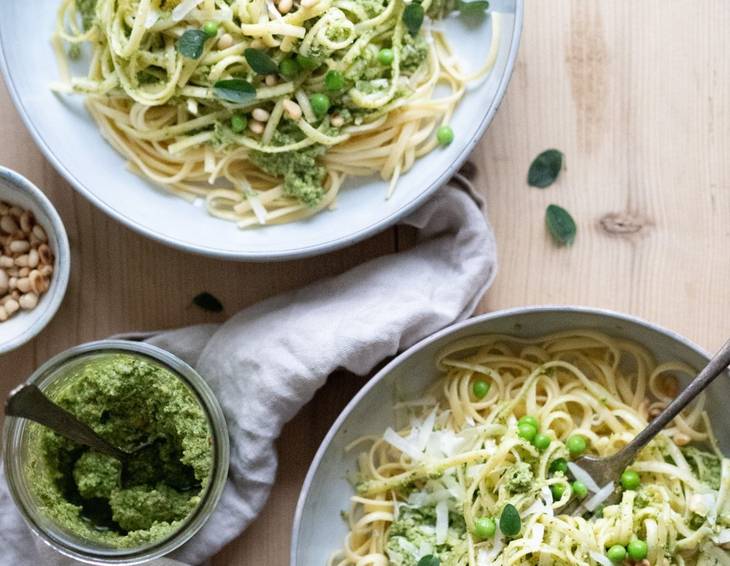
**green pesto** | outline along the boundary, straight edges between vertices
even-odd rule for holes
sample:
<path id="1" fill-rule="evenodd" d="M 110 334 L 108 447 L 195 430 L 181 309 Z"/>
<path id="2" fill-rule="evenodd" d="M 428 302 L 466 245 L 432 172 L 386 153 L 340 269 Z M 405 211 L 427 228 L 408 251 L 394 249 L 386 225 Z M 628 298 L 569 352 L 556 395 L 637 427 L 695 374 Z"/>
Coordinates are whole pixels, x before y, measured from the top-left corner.
<path id="1" fill-rule="evenodd" d="M 284 192 L 289 196 L 296 198 L 308 206 L 314 207 L 321 201 L 325 193 L 323 184 L 327 170 L 316 160 L 326 151 L 322 145 L 314 145 L 299 150 L 279 153 L 268 153 L 256 151 L 251 151 L 248 158 L 260 169 L 271 176 L 283 178 L 284 184 Z M 291 135 L 279 131 L 273 135 L 273 145 L 282 146 L 300 141 Z"/>
<path id="2" fill-rule="evenodd" d="M 518 462 L 508 470 L 505 476 L 507 479 L 507 489 L 512 493 L 522 493 L 528 491 L 532 485 L 534 479 L 534 475 L 529 464 L 525 462 Z"/>
<path id="3" fill-rule="evenodd" d="M 76 0 L 76 8 L 80 15 L 84 31 L 88 31 L 93 26 L 96 16 L 96 6 L 97 0 Z"/>
<path id="4" fill-rule="evenodd" d="M 151 362 L 129 354 L 114 354 L 94 358 L 78 368 L 56 388 L 48 392 L 50 397 L 92 428 L 107 441 L 127 452 L 149 443 L 135 455 L 123 470 L 119 461 L 69 440 L 40 425 L 30 425 L 28 474 L 35 480 L 32 487 L 41 511 L 72 534 L 96 543 L 116 548 L 129 548 L 165 538 L 177 530 L 197 506 L 208 484 L 213 462 L 212 435 L 204 409 L 186 385 L 171 372 Z"/>
<path id="5" fill-rule="evenodd" d="M 721 459 L 716 455 L 691 446 L 681 448 L 682 453 L 692 469 L 696 477 L 714 490 L 719 490 L 721 481 Z"/>
<path id="6" fill-rule="evenodd" d="M 450 566 L 459 563 L 459 559 L 465 558 L 468 552 L 466 540 L 466 526 L 462 515 L 449 512 L 449 525 L 446 540 L 443 544 L 437 546 L 435 531 L 436 518 L 435 507 L 415 508 L 404 507 L 400 509 L 398 519 L 392 523 L 387 536 L 386 550 L 391 566 L 417 566 L 417 561 L 407 549 L 407 542 L 419 548 L 426 544 L 434 549 L 434 554 L 439 556 L 441 566 Z M 406 540 L 406 547 L 400 542 Z"/>

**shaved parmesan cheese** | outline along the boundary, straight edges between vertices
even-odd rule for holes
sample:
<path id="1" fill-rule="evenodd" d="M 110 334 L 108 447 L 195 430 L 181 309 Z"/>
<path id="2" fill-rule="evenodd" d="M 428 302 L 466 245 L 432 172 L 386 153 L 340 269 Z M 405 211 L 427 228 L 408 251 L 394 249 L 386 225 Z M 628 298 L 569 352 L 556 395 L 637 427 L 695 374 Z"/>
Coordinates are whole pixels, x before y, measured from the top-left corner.
<path id="1" fill-rule="evenodd" d="M 723 529 L 716 535 L 712 537 L 713 542 L 718 545 L 725 544 L 730 542 L 730 529 Z"/>
<path id="2" fill-rule="evenodd" d="M 412 460 L 416 461 L 421 459 L 422 453 L 412 444 L 395 432 L 392 428 L 388 427 L 384 434 L 384 439 L 387 443 L 409 456 Z"/>
<path id="3" fill-rule="evenodd" d="M 604 555 L 593 551 L 592 550 L 589 554 L 592 559 L 603 566 L 614 566 L 614 563 L 610 560 Z"/>
<path id="4" fill-rule="evenodd" d="M 601 488 L 599 491 L 584 503 L 585 507 L 588 511 L 593 511 L 597 508 L 615 491 L 615 487 L 612 481 L 610 483 Z"/>
<path id="5" fill-rule="evenodd" d="M 477 558 L 477 566 L 491 566 L 493 562 L 498 556 L 504 547 L 504 537 L 500 535 L 495 538 L 492 548 L 488 549 L 481 548 L 478 553 Z"/>
<path id="6" fill-rule="evenodd" d="M 544 525 L 540 523 L 535 523 L 533 530 L 533 534 L 529 538 L 528 545 L 535 550 L 537 550 L 541 544 L 543 540 L 545 529 Z"/>
<path id="7" fill-rule="evenodd" d="M 688 506 L 689 510 L 703 517 L 707 517 L 715 506 L 716 501 L 714 495 L 710 493 L 695 493 L 688 499 Z"/>
<path id="8" fill-rule="evenodd" d="M 201 0 L 183 0 L 172 10 L 172 17 L 173 21 L 180 21 L 184 19 L 193 9 L 197 7 Z"/>
<path id="9" fill-rule="evenodd" d="M 156 10 L 153 9 L 148 12 L 145 22 L 145 29 L 149 29 L 153 27 L 160 17 L 160 13 Z"/>
<path id="10" fill-rule="evenodd" d="M 445 543 L 448 533 L 448 524 L 449 519 L 448 512 L 448 506 L 446 500 L 440 500 L 435 507 L 436 515 L 436 544 L 440 545 Z"/>
<path id="11" fill-rule="evenodd" d="M 433 430 L 436 418 L 437 409 L 435 407 L 433 410 L 426 418 L 419 428 L 418 431 L 416 443 L 417 448 L 421 451 L 425 450 Z"/>
<path id="12" fill-rule="evenodd" d="M 600 489 L 599 487 L 590 475 L 576 464 L 572 462 L 568 462 L 567 466 L 577 481 L 581 482 L 586 486 L 589 491 L 593 493 L 597 493 Z"/>
<path id="13" fill-rule="evenodd" d="M 541 495 L 546 506 L 550 507 L 552 512 L 552 507 L 554 500 L 551 489 L 545 485 L 541 490 Z"/>

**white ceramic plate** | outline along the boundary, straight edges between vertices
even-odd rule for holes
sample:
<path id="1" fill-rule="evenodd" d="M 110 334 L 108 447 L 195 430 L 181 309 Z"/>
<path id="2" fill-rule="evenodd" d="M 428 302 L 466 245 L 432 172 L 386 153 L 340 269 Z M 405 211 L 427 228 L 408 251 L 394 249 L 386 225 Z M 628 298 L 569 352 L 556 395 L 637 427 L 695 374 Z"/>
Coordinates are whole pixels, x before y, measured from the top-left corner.
<path id="1" fill-rule="evenodd" d="M 297 223 L 242 231 L 232 223 L 210 217 L 205 210 L 167 193 L 126 170 L 123 159 L 102 139 L 94 123 L 84 110 L 81 97 L 58 97 L 49 90 L 49 83 L 58 78 L 57 67 L 49 39 L 54 29 L 58 0 L 5 1 L 0 4 L 0 62 L 14 102 L 37 144 L 60 173 L 78 190 L 104 211 L 143 235 L 184 250 L 222 258 L 260 261 L 308 256 L 322 253 L 351 244 L 387 227 L 421 203 L 450 177 L 466 158 L 489 124 L 504 94 L 516 57 L 522 23 L 522 0 L 497 0 L 491 8 L 498 11 L 503 22 L 499 56 L 492 74 L 462 102 L 452 122 L 457 138 L 449 148 L 437 151 L 420 161 L 402 180 L 394 196 L 386 201 L 386 184 L 375 179 L 349 183 L 340 195 L 336 209 Z M 468 69 L 479 67 L 489 49 L 492 25 L 488 17 L 481 25 L 468 25 L 456 17 L 444 22 L 456 50 Z"/>
<path id="2" fill-rule="evenodd" d="M 382 435 L 386 427 L 394 425 L 393 405 L 397 394 L 399 399 L 418 398 L 440 375 L 434 364 L 436 353 L 453 341 L 472 335 L 495 333 L 534 337 L 570 329 L 588 328 L 639 342 L 652 351 L 658 361 L 681 360 L 696 368 L 702 368 L 708 361 L 708 355 L 698 347 L 679 335 L 633 317 L 603 310 L 571 307 L 530 307 L 497 312 L 472 319 L 446 329 L 423 341 L 398 357 L 377 374 L 351 401 L 329 431 L 314 459 L 303 486 L 295 517 L 291 550 L 291 566 L 324 566 L 331 554 L 339 548 L 348 532 L 340 513 L 348 508 L 353 489 L 346 478 L 348 471 L 355 470 L 357 451 L 347 454 L 344 447 L 357 438 L 371 434 Z M 721 449 L 730 454 L 730 435 L 723 432 L 730 429 L 730 416 L 725 406 L 730 395 L 730 381 L 720 378 L 711 385 L 707 399 L 707 409 L 716 430 Z"/>

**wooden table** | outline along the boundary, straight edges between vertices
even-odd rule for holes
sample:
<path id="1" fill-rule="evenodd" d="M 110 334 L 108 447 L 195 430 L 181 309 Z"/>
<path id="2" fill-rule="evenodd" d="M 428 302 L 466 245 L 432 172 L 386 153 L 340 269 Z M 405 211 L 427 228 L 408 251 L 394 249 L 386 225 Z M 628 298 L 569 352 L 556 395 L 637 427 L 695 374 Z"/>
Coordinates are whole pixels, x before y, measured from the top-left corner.
<path id="1" fill-rule="evenodd" d="M 618 309 L 664 325 L 713 350 L 730 334 L 730 18 L 730 3 L 725 0 L 613 2 L 579 0 L 552 2 L 528 0 L 521 53 L 505 101 L 474 157 L 500 247 L 500 275 L 480 307 L 480 311 L 540 303 L 580 304 Z M 402 239 L 395 228 L 353 247 L 315 259 L 266 265 L 226 263 L 187 255 L 145 240 L 105 216 L 73 191 L 46 162 L 27 135 L 3 87 L 0 93 L 0 163 L 22 172 L 49 194 L 66 222 L 73 251 L 72 279 L 64 305 L 50 326 L 32 343 L 0 358 L 0 394 L 4 395 L 48 357 L 75 344 L 125 330 L 166 328 L 218 319 L 190 306 L 191 297 L 206 289 L 222 299 L 229 313 L 271 295 L 347 269 L 370 258 L 395 251 Z M 336 415 L 365 380 L 336 375 L 285 431 L 279 443 L 280 471 L 271 499 L 258 521 L 214 559 L 214 565 L 286 565 L 291 521 L 299 488 L 316 448 Z M 555 186 L 543 191 L 526 187 L 525 176 L 532 157 L 550 146 L 564 151 L 568 166 Z M 574 247 L 556 248 L 545 234 L 544 210 L 552 202 L 570 209 L 580 227 Z"/>

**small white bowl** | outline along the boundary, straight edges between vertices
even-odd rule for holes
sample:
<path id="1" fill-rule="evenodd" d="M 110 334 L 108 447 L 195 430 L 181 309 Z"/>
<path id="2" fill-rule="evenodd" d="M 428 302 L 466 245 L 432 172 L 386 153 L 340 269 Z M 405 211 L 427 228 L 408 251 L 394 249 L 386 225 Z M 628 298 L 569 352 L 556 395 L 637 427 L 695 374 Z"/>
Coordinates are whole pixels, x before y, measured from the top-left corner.
<path id="1" fill-rule="evenodd" d="M 21 346 L 36 336 L 49 323 L 62 303 L 68 285 L 70 270 L 70 249 L 67 235 L 60 216 L 44 193 L 26 178 L 7 168 L 0 166 L 0 200 L 33 212 L 37 221 L 43 228 L 48 236 L 49 244 L 55 257 L 54 272 L 51 277 L 49 290 L 40 297 L 38 305 L 32 310 L 18 312 L 8 320 L 0 323 L 0 354 L 4 354 Z"/>

